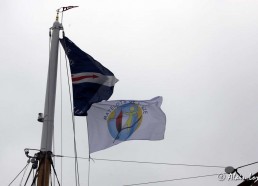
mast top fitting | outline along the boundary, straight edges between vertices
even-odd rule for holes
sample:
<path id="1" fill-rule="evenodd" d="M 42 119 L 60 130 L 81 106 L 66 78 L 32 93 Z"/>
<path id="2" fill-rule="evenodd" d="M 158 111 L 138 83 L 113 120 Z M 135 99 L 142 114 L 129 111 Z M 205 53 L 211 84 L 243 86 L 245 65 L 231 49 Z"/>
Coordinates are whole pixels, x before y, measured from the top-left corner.
<path id="1" fill-rule="evenodd" d="M 62 12 L 63 14 L 63 12 L 73 8 L 76 8 L 80 6 L 68 6 L 66 7 L 62 7 L 56 10 L 57 14 L 56 17 L 56 21 L 60 20 L 59 19 L 59 13 Z"/>
<path id="2" fill-rule="evenodd" d="M 56 10 L 57 12 L 57 13 L 66 11 L 73 8 L 80 7 L 78 6 L 68 6 L 66 7 L 62 7 Z"/>

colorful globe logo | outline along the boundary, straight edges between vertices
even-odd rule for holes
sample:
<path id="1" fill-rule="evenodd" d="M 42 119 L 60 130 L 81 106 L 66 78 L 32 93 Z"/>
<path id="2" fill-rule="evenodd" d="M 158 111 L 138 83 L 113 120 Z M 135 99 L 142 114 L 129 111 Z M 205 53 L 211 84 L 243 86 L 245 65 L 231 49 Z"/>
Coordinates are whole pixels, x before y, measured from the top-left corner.
<path id="1" fill-rule="evenodd" d="M 126 141 L 140 126 L 142 122 L 142 109 L 139 105 L 132 103 L 128 103 L 118 107 L 109 114 L 107 121 L 109 131 L 111 135 L 114 139 L 114 141 L 118 140 L 122 141 Z"/>

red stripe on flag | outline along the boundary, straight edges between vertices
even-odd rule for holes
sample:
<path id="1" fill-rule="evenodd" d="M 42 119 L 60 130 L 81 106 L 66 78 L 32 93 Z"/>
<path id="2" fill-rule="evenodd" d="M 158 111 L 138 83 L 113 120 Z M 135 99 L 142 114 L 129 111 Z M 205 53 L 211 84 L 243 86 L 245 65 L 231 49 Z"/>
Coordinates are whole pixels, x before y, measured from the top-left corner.
<path id="1" fill-rule="evenodd" d="M 93 78 L 98 78 L 98 76 L 97 76 L 93 74 L 94 75 L 86 76 L 72 77 L 72 80 L 73 82 L 78 81 L 84 79 L 90 78 L 95 79 Z"/>

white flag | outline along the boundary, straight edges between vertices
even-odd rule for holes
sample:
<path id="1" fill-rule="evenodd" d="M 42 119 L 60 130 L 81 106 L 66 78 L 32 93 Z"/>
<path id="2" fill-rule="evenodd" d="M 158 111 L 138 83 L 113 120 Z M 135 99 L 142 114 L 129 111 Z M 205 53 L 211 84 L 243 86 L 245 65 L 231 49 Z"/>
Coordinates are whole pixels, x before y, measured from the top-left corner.
<path id="1" fill-rule="evenodd" d="M 106 101 L 101 101 L 103 102 L 93 104 L 88 111 L 87 121 L 88 127 L 89 149 L 91 153 L 111 147 L 124 141 L 131 140 L 160 140 L 164 139 L 164 135 L 166 124 L 166 117 L 164 113 L 160 108 L 162 101 L 162 97 L 156 97 L 150 100 L 138 101 L 128 100 Z"/>

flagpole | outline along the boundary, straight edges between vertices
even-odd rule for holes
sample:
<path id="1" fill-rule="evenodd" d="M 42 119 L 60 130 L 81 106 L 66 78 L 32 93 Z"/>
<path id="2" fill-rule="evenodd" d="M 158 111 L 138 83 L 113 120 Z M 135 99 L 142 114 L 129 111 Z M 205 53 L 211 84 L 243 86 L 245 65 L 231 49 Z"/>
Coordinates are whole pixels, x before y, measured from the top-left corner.
<path id="1" fill-rule="evenodd" d="M 57 69 L 58 63 L 58 58 L 59 36 L 59 32 L 63 29 L 61 25 L 58 20 L 58 12 L 56 18 L 56 19 L 52 27 L 52 34 L 51 47 L 49 59 L 49 65 L 47 83 L 45 102 L 44 115 L 42 131 L 41 144 L 40 152 L 38 156 L 39 160 L 40 160 L 39 164 L 38 173 L 37 186 L 49 186 L 49 178 L 52 161 L 51 157 L 52 153 L 52 146 L 54 123 L 55 102 L 56 92 Z"/>

